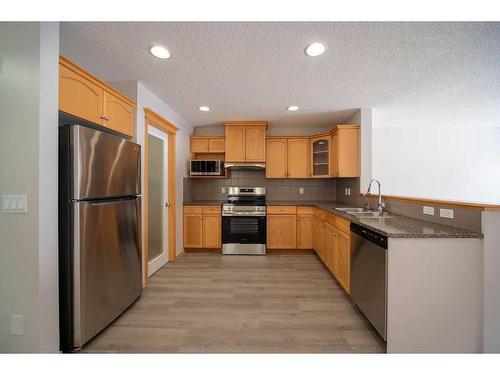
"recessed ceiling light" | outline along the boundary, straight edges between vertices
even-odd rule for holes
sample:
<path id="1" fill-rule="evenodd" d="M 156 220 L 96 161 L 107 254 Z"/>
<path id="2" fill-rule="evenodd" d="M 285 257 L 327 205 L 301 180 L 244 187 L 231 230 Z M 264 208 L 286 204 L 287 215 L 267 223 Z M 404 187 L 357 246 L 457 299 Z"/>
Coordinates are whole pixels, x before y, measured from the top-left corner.
<path id="1" fill-rule="evenodd" d="M 152 55 L 153 55 L 158 58 L 163 59 L 167 59 L 171 57 L 170 53 L 166 48 L 162 46 L 157 45 L 152 47 L 151 47 L 150 51 Z"/>
<path id="2" fill-rule="evenodd" d="M 210 108 L 207 106 L 200 106 L 198 107 L 199 111 L 206 112 L 210 111 Z"/>
<path id="3" fill-rule="evenodd" d="M 289 111 L 297 111 L 299 107 L 294 105 L 290 106 L 288 106 L 287 109 Z"/>
<path id="4" fill-rule="evenodd" d="M 313 57 L 315 57 L 321 55 L 325 52 L 326 48 L 326 47 L 323 43 L 317 42 L 315 42 L 308 45 L 305 50 L 306 55 Z"/>

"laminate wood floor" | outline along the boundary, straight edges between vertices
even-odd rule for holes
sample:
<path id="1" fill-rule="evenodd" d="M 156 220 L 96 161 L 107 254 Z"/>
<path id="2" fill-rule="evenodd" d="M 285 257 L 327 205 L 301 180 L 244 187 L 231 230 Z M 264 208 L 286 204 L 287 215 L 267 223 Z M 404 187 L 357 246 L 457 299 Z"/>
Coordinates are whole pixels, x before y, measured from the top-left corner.
<path id="1" fill-rule="evenodd" d="M 84 347 L 82 352 L 159 353 L 383 353 L 386 346 L 367 321 L 348 299 L 341 288 L 321 263 L 314 253 L 292 253 L 272 252 L 265 256 L 225 256 L 213 253 L 186 253 L 161 269 L 149 279 L 149 286 L 144 290 L 140 299 L 107 328 Z"/>

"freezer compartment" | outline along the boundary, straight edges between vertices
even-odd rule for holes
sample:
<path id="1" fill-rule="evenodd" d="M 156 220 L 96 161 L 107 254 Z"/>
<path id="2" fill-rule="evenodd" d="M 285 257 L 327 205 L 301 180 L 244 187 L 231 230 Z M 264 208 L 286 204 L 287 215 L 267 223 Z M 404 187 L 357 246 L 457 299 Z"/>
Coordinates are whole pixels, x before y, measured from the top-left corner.
<path id="1" fill-rule="evenodd" d="M 140 145 L 109 133 L 78 125 L 66 125 L 61 128 L 62 138 L 66 138 L 69 145 L 68 155 L 63 156 L 68 158 L 67 169 L 68 167 L 67 181 L 70 199 L 78 200 L 135 195 L 140 195 Z"/>
<path id="2" fill-rule="evenodd" d="M 128 199 L 73 203 L 74 232 L 73 269 L 73 347 L 81 347 L 116 318 L 140 296 L 142 288 L 141 265 L 142 261 L 140 227 L 140 198 Z"/>

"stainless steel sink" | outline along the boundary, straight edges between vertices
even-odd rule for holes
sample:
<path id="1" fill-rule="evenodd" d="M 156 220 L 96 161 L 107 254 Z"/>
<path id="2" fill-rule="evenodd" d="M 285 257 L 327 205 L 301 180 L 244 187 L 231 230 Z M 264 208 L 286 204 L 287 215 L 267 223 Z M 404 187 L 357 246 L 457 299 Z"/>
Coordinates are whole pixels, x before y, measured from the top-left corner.
<path id="1" fill-rule="evenodd" d="M 351 214 L 353 213 L 357 213 L 372 212 L 363 208 L 335 208 L 336 210 L 347 213 Z"/>
<path id="2" fill-rule="evenodd" d="M 394 217 L 394 216 L 387 213 L 380 213 L 376 211 L 371 211 L 364 208 L 336 208 L 334 209 L 356 217 L 365 219 L 366 218 L 390 218 Z"/>

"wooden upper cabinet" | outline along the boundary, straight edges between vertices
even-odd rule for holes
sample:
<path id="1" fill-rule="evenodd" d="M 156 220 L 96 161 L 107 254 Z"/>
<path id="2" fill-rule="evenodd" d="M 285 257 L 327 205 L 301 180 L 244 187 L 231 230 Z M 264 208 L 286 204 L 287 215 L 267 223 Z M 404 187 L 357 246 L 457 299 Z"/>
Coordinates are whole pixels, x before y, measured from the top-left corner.
<path id="1" fill-rule="evenodd" d="M 225 162 L 245 162 L 245 127 L 242 125 L 232 125 L 230 126 L 225 126 Z"/>
<path id="2" fill-rule="evenodd" d="M 86 77 L 63 65 L 60 65 L 59 74 L 59 110 L 75 116 L 80 117 L 98 124 L 103 124 L 103 103 L 104 89 Z"/>
<path id="3" fill-rule="evenodd" d="M 105 123 L 103 125 L 113 130 L 129 136 L 133 136 L 134 112 L 135 114 L 134 107 L 111 93 L 105 90 L 104 95 L 104 109 Z"/>
<path id="4" fill-rule="evenodd" d="M 223 154 L 225 151 L 225 145 L 224 136 L 190 136 L 190 153 L 214 153 Z"/>
<path id="5" fill-rule="evenodd" d="M 330 159 L 331 169 L 331 173 L 332 177 L 339 177 L 339 166 L 338 161 L 339 163 L 338 156 L 339 149 L 338 146 L 338 132 L 334 132 L 332 136 L 331 149 L 331 155 Z"/>
<path id="6" fill-rule="evenodd" d="M 212 153 L 224 153 L 225 151 L 225 142 L 224 137 L 219 137 L 221 138 L 210 138 L 208 139 L 209 145 L 209 152 Z"/>
<path id="7" fill-rule="evenodd" d="M 288 141 L 288 164 L 288 172 L 287 176 L 291 178 L 307 178 L 311 176 L 310 167 L 310 140 L 307 138 L 298 139 L 294 138 L 290 138 Z"/>
<path id="8" fill-rule="evenodd" d="M 190 140 L 190 152 L 193 153 L 208 153 L 209 151 L 209 139 L 207 138 L 198 138 L 192 137 Z"/>
<path id="9" fill-rule="evenodd" d="M 286 178 L 288 173 L 287 159 L 288 149 L 288 141 L 286 138 L 282 139 L 267 139 L 266 144 L 266 178 Z"/>
<path id="10" fill-rule="evenodd" d="M 266 126 L 245 126 L 245 161 L 250 162 L 266 162 Z"/>
<path id="11" fill-rule="evenodd" d="M 330 177 L 330 145 L 331 137 L 329 134 L 324 136 L 315 137 L 311 139 L 311 167 L 312 177 Z"/>
<path id="12" fill-rule="evenodd" d="M 225 122 L 225 162 L 257 162 L 262 163 L 266 161 L 266 134 L 267 122 L 258 121 L 250 122 Z"/>
<path id="13" fill-rule="evenodd" d="M 359 126 L 355 125 L 337 125 L 333 133 L 332 138 L 331 165 L 332 163 L 331 173 L 333 177 L 360 177 L 360 135 Z"/>
<path id="14" fill-rule="evenodd" d="M 59 62 L 59 110 L 66 113 L 73 115 L 129 136 L 133 135 L 135 112 L 135 104 L 106 83 L 98 79 L 90 74 L 67 59 L 61 56 Z"/>

